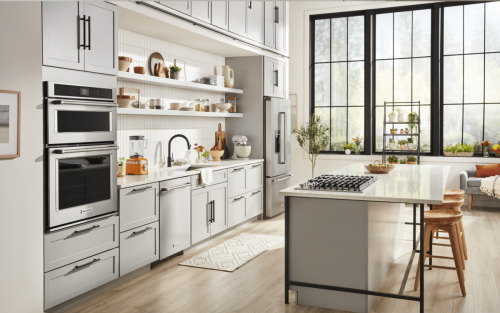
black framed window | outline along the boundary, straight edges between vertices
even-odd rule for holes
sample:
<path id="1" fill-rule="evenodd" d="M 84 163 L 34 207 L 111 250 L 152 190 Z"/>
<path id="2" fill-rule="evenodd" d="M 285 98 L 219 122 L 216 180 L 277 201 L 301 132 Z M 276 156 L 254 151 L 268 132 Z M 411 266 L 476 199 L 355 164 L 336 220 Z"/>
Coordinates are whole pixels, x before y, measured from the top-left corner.
<path id="1" fill-rule="evenodd" d="M 336 16 L 332 18 L 323 18 L 314 20 L 314 53 L 312 57 L 314 94 L 313 101 L 314 105 L 311 112 L 321 116 L 330 126 L 330 145 L 326 151 L 343 151 L 343 146 L 357 136 L 364 138 L 365 132 L 365 83 L 365 14 L 352 16 Z"/>
<path id="2" fill-rule="evenodd" d="M 409 112 L 416 112 L 421 118 L 421 152 L 430 152 L 431 128 L 431 9 L 410 10 L 406 11 L 375 14 L 375 120 L 374 124 L 375 132 L 375 152 L 381 152 L 383 147 L 384 119 L 384 102 L 406 102 L 406 104 L 392 104 L 387 107 L 387 113 L 398 110 L 405 115 L 405 121 Z M 402 125 L 386 125 L 386 134 L 392 128 L 405 127 Z M 412 102 L 420 101 L 420 108 Z"/>
<path id="3" fill-rule="evenodd" d="M 500 141 L 500 124 L 498 120 L 500 113 L 500 3 L 496 2 L 461 5 L 445 6 L 443 10 L 442 71 L 442 111 L 443 145 L 460 143 L 465 144 L 471 144 L 485 140 L 496 142 Z"/>

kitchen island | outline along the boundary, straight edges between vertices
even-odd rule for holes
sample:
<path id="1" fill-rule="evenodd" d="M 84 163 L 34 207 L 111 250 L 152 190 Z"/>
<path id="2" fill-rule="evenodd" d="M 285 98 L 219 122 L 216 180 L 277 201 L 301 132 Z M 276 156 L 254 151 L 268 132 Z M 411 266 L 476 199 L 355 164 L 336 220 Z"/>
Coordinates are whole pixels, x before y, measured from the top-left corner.
<path id="1" fill-rule="evenodd" d="M 396 294 L 383 293 L 379 291 L 393 262 L 402 238 L 402 228 L 405 224 L 404 219 L 404 204 L 409 203 L 420 209 L 420 219 L 423 220 L 424 205 L 441 204 L 449 171 L 449 166 L 405 165 L 396 165 L 395 169 L 387 174 L 373 174 L 368 172 L 361 163 L 355 163 L 327 174 L 340 175 L 369 175 L 376 176 L 377 180 L 362 192 L 333 191 L 317 189 L 309 190 L 299 189 L 299 184 L 280 191 L 281 195 L 285 196 L 285 302 L 288 303 L 288 290 L 297 291 L 296 300 L 298 304 L 355 312 L 368 312 L 377 296 L 389 297 L 420 302 L 420 312 L 423 312 L 423 262 L 421 262 L 421 282 L 420 297 L 407 296 L 402 293 Z M 409 266 L 402 284 L 403 291 L 409 272 Z M 414 241 L 416 224 L 414 218 Z M 424 246 L 422 237 L 419 246 Z M 423 233 L 423 222 L 419 229 Z"/>

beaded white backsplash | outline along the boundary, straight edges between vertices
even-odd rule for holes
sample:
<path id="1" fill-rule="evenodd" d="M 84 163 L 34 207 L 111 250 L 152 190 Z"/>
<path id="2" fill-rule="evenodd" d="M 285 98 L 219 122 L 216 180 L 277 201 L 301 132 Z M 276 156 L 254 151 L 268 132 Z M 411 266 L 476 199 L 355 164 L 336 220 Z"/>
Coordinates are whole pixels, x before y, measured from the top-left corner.
<path id="1" fill-rule="evenodd" d="M 222 123 L 222 130 L 225 130 L 225 118 L 213 117 L 148 116 L 140 115 L 118 115 L 117 122 L 117 142 L 120 147 L 118 153 L 119 157 L 129 158 L 129 136 L 136 135 L 144 135 L 148 141 L 148 146 L 145 153 L 150 168 L 156 168 L 166 166 L 167 156 L 168 142 L 174 134 L 183 134 L 188 138 L 192 146 L 196 143 L 210 149 L 215 143 L 215 133 L 218 129 L 218 124 Z M 151 53 L 158 52 L 162 54 L 166 66 L 173 65 L 175 59 L 186 61 L 186 81 L 195 81 L 208 75 L 221 74 L 221 65 L 225 65 L 225 58 L 220 56 L 197 50 L 125 30 L 119 28 L 119 56 L 132 57 L 132 63 L 129 70 L 133 72 L 133 66 L 148 66 L 147 62 Z M 190 90 L 129 82 L 117 81 L 118 88 L 124 87 L 140 89 L 140 101 L 145 102 L 150 99 L 162 99 L 167 108 L 171 102 L 192 102 L 196 99 L 211 99 L 213 103 L 219 103 L 220 99 L 226 97 L 224 93 Z M 184 157 L 187 147 L 185 140 L 176 137 L 172 143 L 171 149 L 175 158 Z"/>

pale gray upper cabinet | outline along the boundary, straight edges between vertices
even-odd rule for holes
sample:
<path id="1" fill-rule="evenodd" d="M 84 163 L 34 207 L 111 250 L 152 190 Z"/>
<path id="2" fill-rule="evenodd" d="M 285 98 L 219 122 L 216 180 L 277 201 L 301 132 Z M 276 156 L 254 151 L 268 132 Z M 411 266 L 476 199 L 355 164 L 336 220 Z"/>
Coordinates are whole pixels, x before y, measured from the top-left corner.
<path id="1" fill-rule="evenodd" d="M 211 1 L 211 24 L 215 26 L 223 29 L 228 30 L 228 1 Z"/>
<path id="2" fill-rule="evenodd" d="M 286 21 L 285 18 L 285 14 L 286 6 L 285 1 L 266 1 L 264 11 L 265 16 L 264 19 L 264 27 L 265 37 L 264 44 L 277 50 L 281 51 L 285 51 L 285 34 L 286 30 L 285 25 Z"/>
<path id="3" fill-rule="evenodd" d="M 157 1 L 161 4 L 178 11 L 185 14 L 191 15 L 191 1 Z"/>
<path id="4" fill-rule="evenodd" d="M 88 20 L 87 25 L 88 47 L 85 53 L 85 70 L 87 71 L 114 75 L 118 75 L 118 12 L 116 6 L 105 2 L 84 2 L 85 7 L 84 9 Z"/>
<path id="5" fill-rule="evenodd" d="M 247 10 L 248 38 L 255 41 L 260 43 L 264 43 L 264 2 L 260 1 L 247 1 Z"/>
<path id="6" fill-rule="evenodd" d="M 275 4 L 276 5 L 275 9 L 277 10 L 276 15 L 275 30 L 275 49 L 279 50 L 280 51 L 285 51 L 285 1 L 276 1 Z"/>
<path id="7" fill-rule="evenodd" d="M 285 98 L 285 81 L 286 77 L 285 74 L 285 65 L 283 62 L 277 61 L 274 64 L 275 83 L 274 86 L 274 96 L 280 98 Z"/>
<path id="8" fill-rule="evenodd" d="M 285 63 L 268 57 L 264 57 L 264 96 L 283 98 L 285 98 L 285 81 L 286 77 L 285 68 Z"/>
<path id="9" fill-rule="evenodd" d="M 265 34 L 264 37 L 265 39 L 264 43 L 265 45 L 270 47 L 275 48 L 275 39 L 274 35 L 275 29 L 275 2 L 273 1 L 265 1 L 264 4 L 264 30 Z"/>
<path id="10" fill-rule="evenodd" d="M 229 31 L 242 36 L 247 37 L 247 22 L 246 13 L 247 1 L 229 1 Z"/>
<path id="11" fill-rule="evenodd" d="M 118 40 L 117 36 L 118 28 L 117 6 L 102 2 L 62 2 L 42 2 L 43 50 L 43 65 L 114 75 L 118 74 Z"/>
<path id="12" fill-rule="evenodd" d="M 84 22 L 79 20 L 84 16 L 83 2 L 42 2 L 43 43 L 43 65 L 52 66 L 78 70 L 84 70 L 84 48 L 79 45 L 83 45 L 83 29 Z"/>
<path id="13" fill-rule="evenodd" d="M 274 97 L 274 82 L 275 78 L 274 67 L 274 60 L 270 58 L 264 57 L 264 96 Z"/>
<path id="14" fill-rule="evenodd" d="M 196 18 L 205 22 L 210 23 L 211 21 L 211 15 L 210 2 L 208 1 L 192 1 L 191 4 L 191 13 L 192 17 Z"/>

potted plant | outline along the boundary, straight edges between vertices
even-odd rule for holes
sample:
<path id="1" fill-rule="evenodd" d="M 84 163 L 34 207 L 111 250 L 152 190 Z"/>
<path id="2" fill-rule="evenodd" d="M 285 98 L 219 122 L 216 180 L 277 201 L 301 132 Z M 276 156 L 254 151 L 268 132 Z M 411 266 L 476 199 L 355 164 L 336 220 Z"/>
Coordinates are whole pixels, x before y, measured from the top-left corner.
<path id="1" fill-rule="evenodd" d="M 404 129 L 402 129 L 404 128 L 400 129 L 400 134 L 404 134 Z"/>
<path id="2" fill-rule="evenodd" d="M 396 111 L 398 112 L 398 122 L 405 122 L 403 113 L 401 109 L 397 109 Z"/>
<path id="3" fill-rule="evenodd" d="M 500 158 L 500 142 L 496 143 L 498 144 L 493 145 L 493 147 L 491 149 L 492 152 L 494 152 L 496 157 L 499 158 Z"/>
<path id="4" fill-rule="evenodd" d="M 346 154 L 350 154 L 351 152 L 352 149 L 353 151 L 353 144 L 346 144 L 345 146 L 344 144 L 344 149 Z"/>
<path id="5" fill-rule="evenodd" d="M 409 139 L 408 137 L 407 144 L 409 150 L 413 150 L 414 148 L 413 138 L 411 136 Z"/>
<path id="6" fill-rule="evenodd" d="M 408 120 L 409 132 L 412 133 L 416 133 L 417 125 L 419 121 L 419 117 L 417 113 L 413 112 L 412 112 L 408 114 Z"/>
<path id="7" fill-rule="evenodd" d="M 356 155 L 360 155 L 361 153 L 361 146 L 360 146 L 362 141 L 362 137 L 361 139 L 358 135 L 357 137 L 353 138 L 354 144 L 355 153 Z"/>
<path id="8" fill-rule="evenodd" d="M 406 133 L 404 134 L 408 134 L 409 132 L 408 128 L 405 128 L 404 132 Z"/>
<path id="9" fill-rule="evenodd" d="M 172 66 L 169 66 L 170 71 L 172 75 L 172 78 L 178 80 L 179 78 L 179 74 L 182 69 L 179 67 L 174 65 L 170 65 Z"/>
<path id="10" fill-rule="evenodd" d="M 122 157 L 117 160 L 117 176 L 120 177 L 124 177 L 125 175 L 125 165 L 124 163 L 125 159 L 126 158 Z"/>
<path id="11" fill-rule="evenodd" d="M 483 156 L 485 157 L 489 157 L 489 148 L 491 145 L 491 143 L 487 140 L 482 142 L 481 141 L 481 145 L 483 148 Z"/>
<path id="12" fill-rule="evenodd" d="M 314 179 L 314 169 L 317 161 L 317 157 L 321 151 L 325 150 L 328 146 L 330 142 L 329 129 L 326 125 L 321 119 L 321 116 L 317 115 L 311 115 L 309 122 L 310 123 L 302 124 L 297 131 L 296 139 L 299 145 L 308 155 L 312 168 L 312 176 Z"/>
<path id="13" fill-rule="evenodd" d="M 459 143 L 453 145 L 450 144 L 444 147 L 443 152 L 444 156 L 451 156 L 468 157 L 472 157 L 474 154 L 474 145 L 472 144 L 465 144 L 463 145 Z"/>
<path id="14" fill-rule="evenodd" d="M 402 150 L 405 150 L 405 146 L 407 142 L 406 140 L 398 140 L 398 145 L 400 145 L 400 149 Z"/>
<path id="15" fill-rule="evenodd" d="M 390 133 L 393 134 L 397 134 L 397 130 L 399 129 L 390 129 Z"/>
<path id="16" fill-rule="evenodd" d="M 208 162 L 208 158 L 210 155 L 208 151 L 204 151 L 201 156 L 205 159 L 203 160 L 206 164 Z"/>
<path id="17" fill-rule="evenodd" d="M 400 159 L 399 162 L 399 164 L 406 164 L 406 162 L 407 164 L 406 159 Z"/>
<path id="18" fill-rule="evenodd" d="M 407 164 L 412 164 L 412 165 L 417 163 L 416 160 L 417 160 L 415 156 L 411 155 L 409 156 L 407 156 Z"/>
<path id="19" fill-rule="evenodd" d="M 388 157 L 388 160 L 389 164 L 398 164 L 399 158 L 394 155 L 392 155 Z"/>
<path id="20" fill-rule="evenodd" d="M 389 148 L 391 149 L 395 149 L 395 140 L 391 138 L 389 140 Z"/>
<path id="21" fill-rule="evenodd" d="M 196 143 L 195 144 L 193 149 L 197 152 L 198 158 L 194 161 L 197 163 L 201 163 L 203 161 L 202 158 L 202 154 L 205 149 L 205 147 Z"/>
<path id="22" fill-rule="evenodd" d="M 396 112 L 392 111 L 394 112 L 392 112 L 388 114 L 389 120 L 389 122 L 396 122 Z"/>

